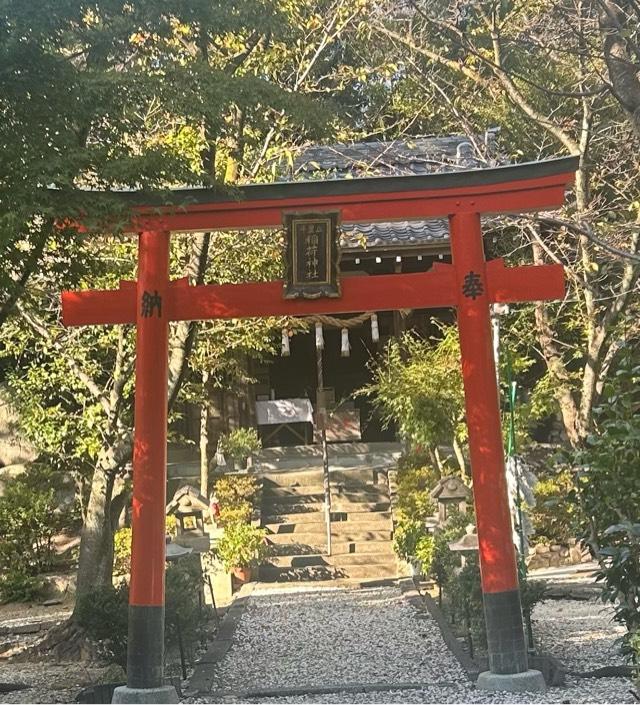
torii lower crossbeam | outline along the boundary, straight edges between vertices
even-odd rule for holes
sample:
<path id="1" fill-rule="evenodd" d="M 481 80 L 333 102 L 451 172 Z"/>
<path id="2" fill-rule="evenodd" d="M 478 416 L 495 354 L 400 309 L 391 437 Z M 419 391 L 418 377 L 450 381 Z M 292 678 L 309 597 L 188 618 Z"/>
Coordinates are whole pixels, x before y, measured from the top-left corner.
<path id="1" fill-rule="evenodd" d="M 211 203 L 154 215 L 151 208 L 140 208 L 138 282 L 123 282 L 117 291 L 64 292 L 62 296 L 64 325 L 137 324 L 137 334 L 131 578 L 127 687 L 135 692 L 127 702 L 138 702 L 136 690 L 162 689 L 165 543 L 167 338 L 169 321 L 270 316 L 304 316 L 312 314 L 450 307 L 457 309 L 461 356 L 489 654 L 490 677 L 499 679 L 486 686 L 509 690 L 509 677 L 528 672 L 515 554 L 507 492 L 489 309 L 491 302 L 512 302 L 562 298 L 564 290 L 563 267 L 554 265 L 506 268 L 501 260 L 484 261 L 480 213 L 560 206 L 566 184 L 571 181 L 575 160 L 567 159 L 552 163 L 461 174 L 427 177 L 402 177 L 313 185 L 250 187 L 243 193 L 244 202 L 212 196 Z M 452 265 L 436 264 L 428 273 L 343 278 L 341 297 L 312 300 L 283 299 L 281 282 L 191 287 L 186 280 L 168 281 L 170 229 L 273 226 L 282 210 L 294 206 L 298 209 L 340 208 L 364 221 L 382 218 L 381 202 L 393 217 L 449 216 Z"/>

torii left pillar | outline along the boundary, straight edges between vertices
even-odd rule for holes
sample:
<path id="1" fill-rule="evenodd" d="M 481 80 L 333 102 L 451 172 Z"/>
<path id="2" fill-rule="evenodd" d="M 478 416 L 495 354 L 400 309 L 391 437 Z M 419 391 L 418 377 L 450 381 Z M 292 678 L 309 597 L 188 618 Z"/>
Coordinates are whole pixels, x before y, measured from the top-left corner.
<path id="1" fill-rule="evenodd" d="M 115 689 L 113 703 L 179 703 L 175 688 L 164 684 L 165 509 L 166 505 L 168 350 L 168 321 L 169 253 L 170 233 L 165 231 L 146 231 L 139 234 L 138 273 L 136 291 L 136 371 L 133 465 L 132 540 L 127 672 L 127 686 Z"/>

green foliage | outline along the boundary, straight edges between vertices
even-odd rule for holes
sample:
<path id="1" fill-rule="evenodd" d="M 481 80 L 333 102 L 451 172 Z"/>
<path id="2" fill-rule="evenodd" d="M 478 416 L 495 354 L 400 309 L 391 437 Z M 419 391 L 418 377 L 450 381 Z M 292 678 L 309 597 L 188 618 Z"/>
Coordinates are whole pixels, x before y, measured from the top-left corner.
<path id="1" fill-rule="evenodd" d="M 569 539 L 576 538 L 580 533 L 580 520 L 579 509 L 572 497 L 574 490 L 574 479 L 570 470 L 566 468 L 552 469 L 543 477 L 539 477 L 535 489 L 536 504 L 528 512 L 532 520 L 535 531 L 533 538 L 533 542 L 553 543 L 566 544 Z"/>
<path id="2" fill-rule="evenodd" d="M 431 572 L 437 585 L 442 589 L 454 573 L 460 562 L 459 558 L 456 553 L 450 550 L 448 544 L 458 540 L 464 536 L 467 526 L 474 523 L 473 512 L 454 512 L 449 515 L 445 524 L 436 530 L 434 540 L 434 553 L 431 568 Z"/>
<path id="3" fill-rule="evenodd" d="M 640 527 L 638 521 L 638 508 L 640 500 L 640 484 L 636 470 L 640 465 L 640 423 L 638 390 L 640 386 L 640 369 L 631 350 L 626 350 L 622 356 L 616 374 L 606 386 L 602 404 L 595 411 L 596 431 L 588 437 L 584 448 L 566 454 L 567 460 L 578 467 L 575 473 L 575 499 L 582 510 L 584 537 L 600 564 L 598 579 L 602 584 L 602 599 L 614 605 L 615 619 L 626 626 L 630 635 L 640 627 Z"/>
<path id="4" fill-rule="evenodd" d="M 426 530 L 422 522 L 414 520 L 407 520 L 398 523 L 394 530 L 393 548 L 397 555 L 404 560 L 409 562 L 416 556 L 416 552 L 419 541 L 426 535 Z"/>
<path id="5" fill-rule="evenodd" d="M 242 504 L 247 503 L 251 504 L 255 498 L 258 488 L 258 482 L 255 476 L 246 474 L 240 475 L 229 474 L 219 477 L 216 481 L 214 490 L 221 507 L 236 507 Z"/>
<path id="6" fill-rule="evenodd" d="M 0 601 L 34 600 L 43 584 L 37 575 L 54 567 L 56 557 L 53 542 L 54 536 L 72 523 L 73 517 L 70 511 L 61 505 L 60 495 L 60 478 L 44 466 L 33 463 L 25 473 L 9 481 L 0 500 Z"/>
<path id="7" fill-rule="evenodd" d="M 261 442 L 256 429 L 252 428 L 238 428 L 220 437 L 220 449 L 237 461 L 245 460 L 251 454 L 261 449 Z"/>
<path id="8" fill-rule="evenodd" d="M 635 684 L 636 688 L 640 687 L 640 631 L 636 631 L 629 636 L 628 643 L 633 663 L 635 666 Z"/>
<path id="9" fill-rule="evenodd" d="M 531 615 L 536 605 L 546 600 L 548 588 L 546 582 L 542 580 L 532 580 L 521 576 L 520 581 L 520 590 L 521 604 L 523 615 Z"/>
<path id="10" fill-rule="evenodd" d="M 429 533 L 420 537 L 415 547 L 415 556 L 420 563 L 422 573 L 427 574 L 431 571 L 435 550 L 435 540 L 433 534 Z"/>
<path id="11" fill-rule="evenodd" d="M 610 526 L 626 521 L 635 521 L 638 517 L 638 507 L 640 503 L 640 484 L 636 470 L 640 465 L 640 423 L 638 389 L 640 385 L 640 369 L 632 351 L 627 351 L 620 361 L 617 372 L 604 389 L 603 402 L 594 411 L 596 431 L 587 438 L 585 447 L 567 456 L 572 465 L 577 466 L 576 481 L 581 507 L 587 519 L 587 537 L 596 552 L 599 539 Z"/>
<path id="12" fill-rule="evenodd" d="M 451 444 L 454 438 L 461 442 L 465 436 L 463 424 L 464 412 L 463 393 L 461 376 L 459 343 L 455 326 L 446 327 L 439 323 L 433 322 L 440 326 L 442 338 L 427 340 L 407 332 L 398 340 L 394 338 L 389 341 L 380 359 L 373 360 L 370 364 L 373 381 L 361 390 L 360 394 L 370 395 L 384 422 L 397 424 L 401 435 L 415 444 L 432 450 L 439 444 Z"/>
<path id="13" fill-rule="evenodd" d="M 246 474 L 228 474 L 218 478 L 213 488 L 220 507 L 220 513 L 217 519 L 217 524 L 224 527 L 237 523 L 246 523 L 250 521 L 259 485 L 255 476 Z"/>
<path id="14" fill-rule="evenodd" d="M 127 666 L 128 613 L 128 586 L 123 582 L 119 587 L 107 586 L 98 586 L 90 592 L 78 597 L 75 614 L 78 623 L 85 631 L 90 639 L 97 644 L 101 658 L 118 664 L 125 670 Z"/>
<path id="15" fill-rule="evenodd" d="M 217 525 L 220 526 L 225 527 L 231 524 L 240 523 L 247 523 L 250 521 L 252 513 L 252 506 L 249 502 L 243 501 L 233 506 L 222 506 L 216 521 Z"/>
<path id="16" fill-rule="evenodd" d="M 177 644 L 179 632 L 185 646 L 192 654 L 197 644 L 201 640 L 206 622 L 200 604 L 199 593 L 202 581 L 201 570 L 198 556 L 193 561 L 188 558 L 169 564 L 166 571 L 165 580 L 166 609 L 165 614 L 165 643 L 170 644 Z"/>
<path id="17" fill-rule="evenodd" d="M 224 534 L 216 546 L 217 557 L 222 561 L 225 568 L 228 572 L 235 568 L 255 567 L 261 563 L 268 554 L 269 550 L 266 540 L 266 533 L 264 529 L 257 528 L 245 523 L 235 523 L 225 527 Z"/>
<path id="18" fill-rule="evenodd" d="M 132 542 L 132 531 L 130 527 L 124 527 L 117 530 L 114 535 L 114 573 L 117 575 L 125 575 L 130 573 L 131 548 Z"/>
<path id="19" fill-rule="evenodd" d="M 32 575 L 22 566 L 5 568 L 0 578 L 0 603 L 23 602 L 31 602 L 37 600 L 42 594 L 45 584 L 44 579 L 40 576 L 36 575 Z"/>
<path id="20" fill-rule="evenodd" d="M 397 476 L 397 499 L 396 504 L 398 521 L 415 520 L 423 522 L 435 512 L 435 503 L 429 494 L 438 481 L 438 473 L 429 466 L 411 467 L 406 464 L 399 465 Z"/>
<path id="21" fill-rule="evenodd" d="M 108 586 L 100 586 L 79 597 L 76 612 L 77 624 L 84 629 L 88 637 L 97 645 L 99 655 L 106 660 L 117 664 L 126 670 L 127 664 L 128 619 L 128 586 L 126 582 L 121 582 L 118 587 Z M 167 567 L 165 578 L 165 644 L 177 644 L 179 630 L 186 648 L 192 655 L 202 635 L 207 616 L 200 607 L 199 594 L 201 583 L 200 567 L 197 560 L 184 559 Z"/>
<path id="22" fill-rule="evenodd" d="M 486 627 L 483 604 L 480 570 L 478 558 L 475 554 L 467 558 L 466 564 L 461 570 L 450 575 L 446 583 L 445 593 L 448 597 L 450 608 L 459 619 L 467 623 L 474 641 L 479 646 L 486 648 Z"/>
<path id="23" fill-rule="evenodd" d="M 602 584 L 601 598 L 604 602 L 611 603 L 614 609 L 614 620 L 623 625 L 627 630 L 626 640 L 640 631 L 640 523 L 626 522 L 610 526 L 603 534 L 602 539 L 605 544 L 600 546 L 599 555 L 601 566 L 595 579 Z"/>

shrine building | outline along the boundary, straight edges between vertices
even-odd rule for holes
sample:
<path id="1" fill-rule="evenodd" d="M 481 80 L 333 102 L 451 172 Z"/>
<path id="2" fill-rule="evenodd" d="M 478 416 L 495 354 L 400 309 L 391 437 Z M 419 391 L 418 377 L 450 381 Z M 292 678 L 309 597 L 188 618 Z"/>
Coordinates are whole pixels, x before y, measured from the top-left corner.
<path id="1" fill-rule="evenodd" d="M 211 430 L 217 435 L 237 426 L 258 427 L 264 447 L 314 443 L 313 427 L 309 420 L 316 406 L 317 371 L 316 366 L 316 342 L 312 324 L 308 333 L 291 335 L 283 345 L 283 354 L 262 363 L 250 359 L 248 372 L 258 382 L 246 386 L 241 393 L 216 392 Z M 369 361 L 381 351 L 389 338 L 411 329 L 426 337 L 436 332 L 430 322 L 434 318 L 453 323 L 453 311 L 449 308 L 375 312 L 375 324 L 367 316 L 359 325 L 356 317 L 343 317 L 356 325 L 348 329 L 347 354 L 343 330 L 335 325 L 324 325 L 322 332 L 324 341 L 323 358 L 324 386 L 328 393 L 328 404 L 335 409 L 327 430 L 329 442 L 350 441 L 376 442 L 396 440 L 395 428 L 384 428 L 368 398 L 353 394 L 370 381 Z M 493 129 L 480 136 L 411 137 L 399 140 L 313 146 L 303 151 L 280 181 L 306 181 L 384 176 L 409 176 L 494 167 L 506 163 L 499 155 L 496 142 L 497 130 Z M 425 220 L 339 225 L 340 249 L 340 278 L 366 277 L 384 274 L 426 272 L 437 262 L 451 262 L 447 218 Z M 272 418 L 278 406 L 266 402 L 287 400 L 285 412 L 295 416 L 287 418 L 288 423 L 266 423 L 285 419 Z M 187 416 L 187 434 L 197 438 L 197 409 Z"/>

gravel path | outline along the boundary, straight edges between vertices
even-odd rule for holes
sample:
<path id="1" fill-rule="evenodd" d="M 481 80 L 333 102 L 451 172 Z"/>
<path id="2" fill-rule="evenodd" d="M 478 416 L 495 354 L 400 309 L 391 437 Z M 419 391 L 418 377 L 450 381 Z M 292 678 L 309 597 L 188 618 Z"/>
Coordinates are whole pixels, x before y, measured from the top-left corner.
<path id="1" fill-rule="evenodd" d="M 568 679 L 567 687 L 551 689 L 546 695 L 530 694 L 487 693 L 475 689 L 443 642 L 436 624 L 429 616 L 418 615 L 395 587 L 363 590 L 292 591 L 262 590 L 254 593 L 234 635 L 234 645 L 216 671 L 214 689 L 209 699 L 197 699 L 190 702 L 338 703 L 635 703 L 629 691 L 630 683 L 624 679 Z M 581 670 L 622 662 L 612 645 L 618 634 L 600 605 L 586 603 L 552 602 L 538 607 L 534 615 L 537 625 L 536 633 L 544 647 L 563 659 L 570 669 Z M 295 694 L 285 697 L 247 697 L 248 692 L 295 688 L 351 687 L 360 684 L 376 685 L 376 691 Z M 419 688 L 393 690 L 400 684 L 429 684 Z"/>
<path id="2" fill-rule="evenodd" d="M 72 703 L 80 690 L 102 679 L 107 669 L 103 667 L 94 667 L 75 664 L 53 664 L 45 662 L 38 663 L 0 663 L 0 683 L 23 683 L 29 685 L 28 689 L 6 693 L 0 693 L 0 703 Z"/>
<path id="3" fill-rule="evenodd" d="M 216 688 L 208 699 L 194 699 L 189 702 L 320 703 L 634 703 L 628 680 L 620 678 L 586 679 L 569 677 L 565 688 L 552 688 L 545 695 L 477 692 L 443 642 L 437 626 L 429 616 L 417 613 L 394 588 L 360 590 L 336 589 L 270 588 L 255 590 L 234 636 L 234 645 L 216 672 Z M 611 610 L 598 603 L 561 600 L 540 604 L 533 614 L 536 639 L 542 648 L 559 657 L 570 670 L 582 671 L 623 662 L 615 642 L 623 630 L 611 623 Z M 70 664 L 0 662 L 0 682 L 24 682 L 31 686 L 27 690 L 0 694 L 0 703 L 71 703 L 80 689 L 104 677 L 104 669 Z M 242 698 L 242 693 L 290 688 L 308 689 L 332 687 L 336 692 L 310 692 L 282 697 Z M 358 684 L 376 685 L 370 693 L 340 690 Z M 400 684 L 427 684 L 417 688 L 397 689 Z"/>

